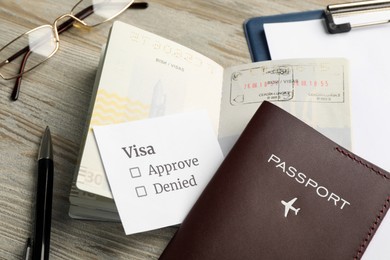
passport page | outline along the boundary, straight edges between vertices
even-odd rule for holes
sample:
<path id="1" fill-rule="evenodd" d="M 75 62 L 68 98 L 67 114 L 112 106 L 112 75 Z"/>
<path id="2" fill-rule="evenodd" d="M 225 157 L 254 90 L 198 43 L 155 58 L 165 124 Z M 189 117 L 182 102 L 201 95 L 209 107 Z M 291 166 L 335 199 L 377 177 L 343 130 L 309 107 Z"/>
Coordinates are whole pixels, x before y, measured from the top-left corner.
<path id="1" fill-rule="evenodd" d="M 211 120 L 213 128 L 216 134 L 219 120 L 219 115 L 223 68 L 212 60 L 192 50 L 172 41 L 133 26 L 120 22 L 115 22 L 112 28 L 107 46 L 101 73 L 97 80 L 98 88 L 88 133 L 79 169 L 76 184 L 79 189 L 105 197 L 112 198 L 112 196 L 92 132 L 92 127 L 95 126 L 126 122 L 143 119 L 202 109 L 206 110 Z"/>

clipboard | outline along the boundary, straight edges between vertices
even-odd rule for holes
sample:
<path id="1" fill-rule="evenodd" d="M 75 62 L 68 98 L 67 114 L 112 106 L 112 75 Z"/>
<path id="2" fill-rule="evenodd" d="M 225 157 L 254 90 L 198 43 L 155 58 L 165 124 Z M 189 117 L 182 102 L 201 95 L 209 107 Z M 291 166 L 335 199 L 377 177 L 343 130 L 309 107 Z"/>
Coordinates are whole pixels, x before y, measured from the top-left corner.
<path id="1" fill-rule="evenodd" d="M 323 10 L 318 10 L 276 15 L 250 18 L 244 22 L 244 30 L 252 60 L 253 62 L 267 60 L 271 59 L 267 42 L 264 30 L 264 24 L 269 23 L 275 23 L 301 21 L 320 19 L 324 19 L 327 30 L 330 34 L 345 33 L 350 31 L 354 28 L 390 23 L 390 1 L 372 0 L 370 1 L 366 1 L 329 5 Z M 363 17 L 361 13 L 366 14 L 375 13 L 376 19 L 374 20 L 368 16 Z M 359 15 L 359 20 L 353 19 L 355 15 Z"/>

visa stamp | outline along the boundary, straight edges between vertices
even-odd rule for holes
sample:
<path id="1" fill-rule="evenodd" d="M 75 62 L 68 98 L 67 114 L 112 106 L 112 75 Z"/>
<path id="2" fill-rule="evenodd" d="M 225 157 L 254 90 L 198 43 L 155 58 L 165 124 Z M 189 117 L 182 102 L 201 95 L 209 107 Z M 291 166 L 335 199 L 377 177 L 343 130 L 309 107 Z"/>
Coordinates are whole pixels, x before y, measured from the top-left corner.
<path id="1" fill-rule="evenodd" d="M 272 63 L 259 66 L 254 68 L 238 70 L 231 73 L 230 86 L 230 101 L 231 105 L 243 105 L 253 103 L 259 103 L 263 101 L 279 101 L 329 103 L 343 103 L 345 100 L 345 68 L 343 63 L 327 62 L 309 63 L 305 64 L 293 63 L 276 64 Z"/>

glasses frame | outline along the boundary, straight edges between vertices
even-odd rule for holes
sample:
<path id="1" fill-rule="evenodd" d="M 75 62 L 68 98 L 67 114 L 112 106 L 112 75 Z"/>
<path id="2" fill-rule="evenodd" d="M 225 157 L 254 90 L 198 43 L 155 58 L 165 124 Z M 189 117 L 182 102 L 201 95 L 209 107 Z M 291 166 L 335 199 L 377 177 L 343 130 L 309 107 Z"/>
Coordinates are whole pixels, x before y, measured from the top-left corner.
<path id="1" fill-rule="evenodd" d="M 59 38 L 55 37 L 55 41 L 56 45 L 55 48 L 50 55 L 49 55 L 43 60 L 41 62 L 30 68 L 21 72 L 19 70 L 19 73 L 14 76 L 10 77 L 3 76 L 0 72 L 0 75 L 3 79 L 8 80 L 14 79 L 19 77 L 35 68 L 43 63 L 48 59 L 50 58 L 58 51 L 59 47 Z M 48 27 L 52 30 L 54 31 L 54 30 L 53 26 L 49 24 L 45 24 L 28 31 L 22 34 L 10 42 L 1 49 L 0 48 L 0 52 L 24 36 L 30 34 L 43 28 Z M 28 47 L 26 47 L 17 53 L 13 55 L 2 63 L 1 62 L 0 67 L 9 63 L 24 53 L 28 54 L 29 56 L 32 52 L 28 49 L 31 49 Z"/>
<path id="2" fill-rule="evenodd" d="M 87 29 L 91 29 L 114 19 L 129 8 L 140 9 L 144 9 L 148 7 L 147 2 L 139 2 L 135 3 L 133 0 L 113 16 L 99 23 L 91 25 L 82 20 L 94 13 L 93 5 L 90 6 L 82 10 L 76 14 L 74 14 L 75 9 L 86 0 L 79 0 L 73 7 L 69 13 L 66 13 L 56 18 L 52 24 L 41 25 L 22 34 L 10 42 L 0 49 L 0 52 L 25 35 L 30 34 L 45 27 L 50 27 L 53 33 L 56 46 L 55 47 L 51 54 L 39 63 L 25 71 L 25 66 L 30 55 L 32 53 L 28 45 L 16 53 L 1 63 L 0 62 L 0 67 L 9 63 L 24 54 L 20 66 L 19 73 L 11 77 L 7 77 L 0 73 L 0 77 L 6 80 L 16 79 L 15 85 L 11 97 L 14 101 L 18 99 L 22 77 L 25 73 L 29 72 L 44 63 L 54 55 L 59 50 L 60 44 L 60 39 L 59 34 L 69 29 L 76 23 Z M 60 21 L 67 18 L 66 21 L 59 25 L 58 24 Z"/>

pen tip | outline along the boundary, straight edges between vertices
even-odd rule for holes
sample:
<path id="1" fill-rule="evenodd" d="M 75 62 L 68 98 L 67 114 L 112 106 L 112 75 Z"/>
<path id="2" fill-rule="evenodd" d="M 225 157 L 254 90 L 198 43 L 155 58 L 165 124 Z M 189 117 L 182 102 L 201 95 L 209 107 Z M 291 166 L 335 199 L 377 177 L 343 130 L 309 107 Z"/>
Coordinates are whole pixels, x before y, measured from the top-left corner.
<path id="1" fill-rule="evenodd" d="M 47 126 L 45 130 L 44 134 L 41 140 L 40 147 L 38 155 L 38 160 L 41 159 L 45 158 L 48 159 L 52 159 L 53 157 L 53 152 L 51 136 L 50 128 Z"/>

